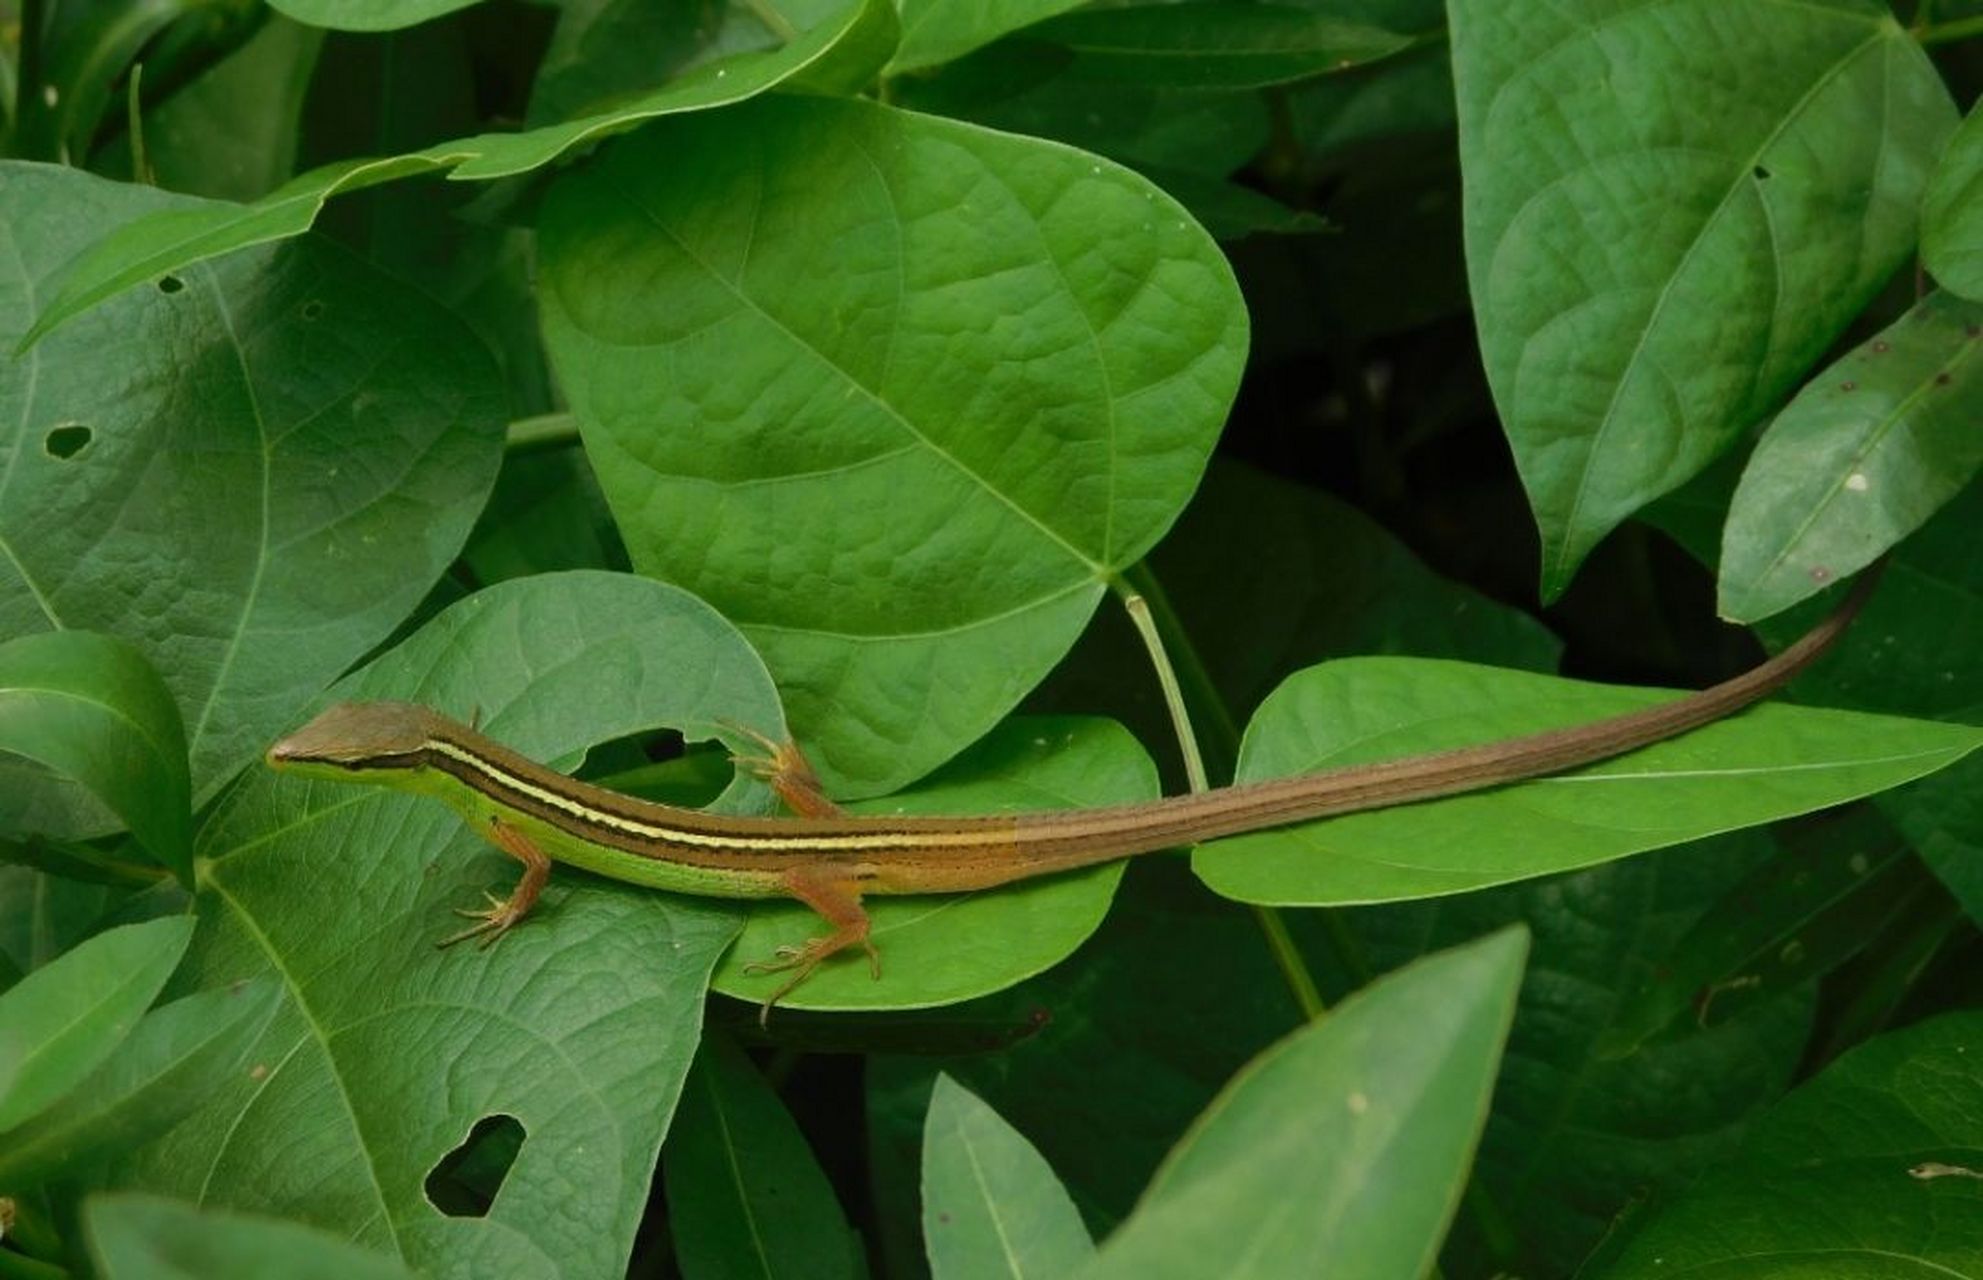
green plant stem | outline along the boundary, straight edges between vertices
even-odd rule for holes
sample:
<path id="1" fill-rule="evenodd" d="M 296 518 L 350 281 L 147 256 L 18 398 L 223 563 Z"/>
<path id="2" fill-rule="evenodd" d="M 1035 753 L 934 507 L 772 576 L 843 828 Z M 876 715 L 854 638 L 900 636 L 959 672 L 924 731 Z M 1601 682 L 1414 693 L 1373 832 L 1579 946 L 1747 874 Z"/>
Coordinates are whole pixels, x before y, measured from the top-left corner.
<path id="1" fill-rule="evenodd" d="M 1230 775 L 1236 756 L 1241 733 L 1201 658 L 1182 625 L 1158 579 L 1145 562 L 1137 562 L 1122 574 L 1124 586 L 1144 600 L 1158 635 L 1164 638 L 1165 652 L 1175 654 L 1179 689 L 1202 723 L 1206 723 L 1213 740 L 1215 770 L 1222 778 Z"/>
<path id="2" fill-rule="evenodd" d="M 568 411 L 515 420 L 508 425 L 505 448 L 508 454 L 530 453 L 574 446 L 581 442 L 576 417 Z"/>
<path id="3" fill-rule="evenodd" d="M 1305 1020 L 1312 1023 L 1322 1018 L 1327 1012 L 1327 1006 L 1292 937 L 1280 912 L 1275 908 L 1254 904 L 1251 909 L 1278 967 Z"/>
<path id="4" fill-rule="evenodd" d="M 156 186 L 155 177 L 151 171 L 145 146 L 142 117 L 141 94 L 143 62 L 133 63 L 129 79 L 127 94 L 127 129 L 131 154 L 132 180 L 140 185 Z"/>
<path id="5" fill-rule="evenodd" d="M 775 35 L 788 44 L 796 38 L 797 32 L 790 22 L 767 0 L 745 0 L 746 7 Z"/>
<path id="6" fill-rule="evenodd" d="M 1175 646 L 1209 687 L 1209 678 L 1166 602 L 1161 606 L 1167 626 L 1159 623 L 1155 601 L 1163 601 L 1160 585 L 1146 565 L 1140 564 L 1110 582 L 1149 653 L 1178 739 L 1189 784 L 1194 793 L 1207 790 L 1210 785 L 1165 635 L 1173 637 Z M 1278 910 L 1255 904 L 1251 908 L 1278 968 L 1305 1020 L 1313 1022 L 1326 1014 L 1326 1005 Z M 1235 742 L 1238 737 L 1227 716 L 1223 727 Z M 1223 710 L 1221 702 L 1214 697 L 1211 704 Z"/>
<path id="7" fill-rule="evenodd" d="M 1983 14 L 1918 28 L 1914 33 L 1917 42 L 1924 47 L 1932 47 L 1983 35 Z"/>
<path id="8" fill-rule="evenodd" d="M 1181 752 L 1189 786 L 1193 792 L 1203 792 L 1211 788 L 1182 692 L 1146 596 L 1125 585 L 1117 586 L 1124 607 L 1150 655 Z"/>

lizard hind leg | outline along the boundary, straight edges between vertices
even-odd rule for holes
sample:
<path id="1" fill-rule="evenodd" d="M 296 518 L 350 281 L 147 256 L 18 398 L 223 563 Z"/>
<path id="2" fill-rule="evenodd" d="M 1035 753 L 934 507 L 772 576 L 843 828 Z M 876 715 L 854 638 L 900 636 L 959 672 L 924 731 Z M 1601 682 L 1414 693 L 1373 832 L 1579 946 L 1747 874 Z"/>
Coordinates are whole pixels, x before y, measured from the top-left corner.
<path id="1" fill-rule="evenodd" d="M 820 915 L 833 928 L 827 935 L 810 939 L 801 945 L 781 947 L 775 959 L 746 964 L 746 973 L 790 972 L 791 976 L 767 997 L 760 1009 L 759 1024 L 766 1024 L 772 1006 L 808 979 L 823 961 L 847 948 L 857 946 L 866 952 L 872 977 L 880 978 L 879 954 L 870 936 L 870 920 L 861 903 L 858 883 L 839 872 L 808 868 L 790 870 L 783 875 L 785 891 Z"/>

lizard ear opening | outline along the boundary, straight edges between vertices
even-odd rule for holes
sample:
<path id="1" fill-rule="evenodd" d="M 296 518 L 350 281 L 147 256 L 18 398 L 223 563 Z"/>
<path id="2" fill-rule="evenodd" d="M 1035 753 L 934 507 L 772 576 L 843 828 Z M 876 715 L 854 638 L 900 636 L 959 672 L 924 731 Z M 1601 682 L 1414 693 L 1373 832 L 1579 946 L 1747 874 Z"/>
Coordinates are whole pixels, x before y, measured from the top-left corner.
<path id="1" fill-rule="evenodd" d="M 517 1118 L 500 1112 L 477 1119 L 464 1140 L 437 1161 L 427 1174 L 422 1187 L 430 1204 L 446 1216 L 476 1218 L 486 1216 L 517 1158 L 527 1133 Z"/>

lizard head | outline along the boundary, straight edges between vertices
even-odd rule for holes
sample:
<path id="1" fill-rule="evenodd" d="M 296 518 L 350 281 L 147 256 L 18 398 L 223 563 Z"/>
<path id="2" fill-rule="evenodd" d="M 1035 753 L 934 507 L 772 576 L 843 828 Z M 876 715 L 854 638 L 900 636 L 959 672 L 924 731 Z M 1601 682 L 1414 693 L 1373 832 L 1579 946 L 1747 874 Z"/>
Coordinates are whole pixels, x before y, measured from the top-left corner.
<path id="1" fill-rule="evenodd" d="M 424 707 L 404 702 L 372 701 L 334 704 L 299 729 L 270 746 L 265 760 L 273 768 L 330 776 L 348 776 L 354 773 L 413 770 L 422 766 L 424 749 L 433 741 L 439 717 Z"/>

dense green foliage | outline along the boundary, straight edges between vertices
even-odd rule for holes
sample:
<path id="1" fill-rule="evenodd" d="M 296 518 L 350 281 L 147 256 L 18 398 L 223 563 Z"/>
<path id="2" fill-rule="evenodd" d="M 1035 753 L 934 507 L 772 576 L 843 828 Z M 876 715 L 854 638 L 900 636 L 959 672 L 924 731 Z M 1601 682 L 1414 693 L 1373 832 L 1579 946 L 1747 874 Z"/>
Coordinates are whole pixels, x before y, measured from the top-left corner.
<path id="1" fill-rule="evenodd" d="M 1982 0 L 1176 0 L 0 0 L 0 1034 L 0 1277 L 825 1277 L 1983 1276 L 1983 727 L 1983 443 L 1983 221 Z M 1787 642 L 1882 557 L 1885 575 L 1856 629 L 1783 700 L 1574 774 L 1289 828 L 967 896 L 870 902 L 884 973 L 834 961 L 759 1026 L 760 959 L 817 929 L 804 906 L 673 897 L 560 869 L 531 919 L 486 951 L 429 945 L 514 866 L 424 799 L 275 775 L 257 763 L 269 741 L 333 700 L 421 701 L 560 768 L 653 798 L 762 814 L 775 800 L 727 751 L 790 734 L 854 812 L 968 813 L 1118 804 L 1584 723 L 1732 673 Z"/>

